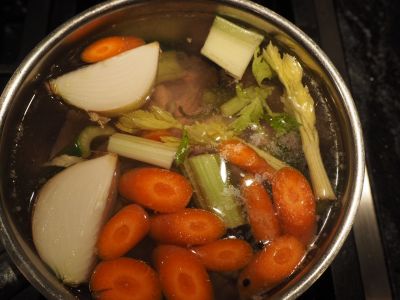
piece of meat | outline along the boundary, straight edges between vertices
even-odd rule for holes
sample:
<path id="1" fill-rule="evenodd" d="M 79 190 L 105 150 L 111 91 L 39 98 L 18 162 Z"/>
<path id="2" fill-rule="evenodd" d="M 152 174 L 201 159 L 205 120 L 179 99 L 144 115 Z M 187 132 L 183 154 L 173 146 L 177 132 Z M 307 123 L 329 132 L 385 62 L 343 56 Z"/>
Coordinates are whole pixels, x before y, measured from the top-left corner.
<path id="1" fill-rule="evenodd" d="M 148 104 L 150 106 L 155 105 L 167 111 L 184 123 L 192 123 L 190 117 L 198 116 L 206 112 L 210 108 L 202 104 L 202 98 L 204 90 L 216 86 L 218 82 L 218 78 L 216 69 L 198 57 L 194 56 L 184 56 L 182 63 L 185 70 L 185 73 L 183 77 L 177 80 L 164 82 L 157 85 Z"/>

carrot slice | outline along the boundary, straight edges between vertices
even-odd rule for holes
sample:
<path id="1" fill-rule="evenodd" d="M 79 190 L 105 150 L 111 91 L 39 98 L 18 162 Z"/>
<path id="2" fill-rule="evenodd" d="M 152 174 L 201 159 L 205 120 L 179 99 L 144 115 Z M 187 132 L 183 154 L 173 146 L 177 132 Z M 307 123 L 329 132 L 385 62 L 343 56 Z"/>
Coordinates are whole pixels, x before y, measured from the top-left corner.
<path id="1" fill-rule="evenodd" d="M 243 143 L 237 140 L 228 140 L 223 142 L 219 146 L 219 150 L 223 158 L 235 165 L 241 168 L 242 170 L 256 174 L 262 174 L 267 180 L 271 180 L 276 170 L 271 166 L 262 158 L 250 147 Z"/>
<path id="2" fill-rule="evenodd" d="M 246 177 L 242 183 L 241 189 L 249 221 L 254 238 L 258 241 L 270 241 L 279 236 L 281 231 L 279 221 L 271 200 L 267 192 L 261 183 L 256 181 L 256 179 L 252 177 Z"/>
<path id="3" fill-rule="evenodd" d="M 249 296 L 254 295 L 259 292 L 269 290 L 277 284 L 293 273 L 301 261 L 305 254 L 306 250 L 302 242 L 292 236 L 286 235 L 277 238 L 255 255 L 251 261 L 242 272 L 239 277 L 238 283 L 240 292 L 243 295 Z"/>
<path id="4" fill-rule="evenodd" d="M 311 188 L 307 180 L 300 172 L 292 168 L 286 167 L 279 170 L 274 177 L 272 184 L 272 188 L 273 198 L 275 203 L 279 218 L 281 222 L 283 231 L 288 234 L 294 235 L 307 245 L 310 242 L 314 235 L 316 230 L 316 208 L 315 199 Z"/>
<path id="5" fill-rule="evenodd" d="M 153 140 L 162 142 L 162 137 L 171 136 L 173 136 L 169 130 L 159 129 L 161 130 L 150 130 L 142 131 L 140 135 L 141 137 Z"/>
<path id="6" fill-rule="evenodd" d="M 131 249 L 145 237 L 149 230 L 150 224 L 148 216 L 144 209 L 138 205 L 132 204 L 123 208 L 109 220 L 101 230 L 97 244 L 98 256 L 104 260 L 114 259 L 123 255 Z"/>
<path id="7" fill-rule="evenodd" d="M 201 261 L 208 270 L 226 272 L 235 271 L 241 269 L 247 265 L 251 259 L 253 254 L 251 246 L 246 241 L 238 239 L 222 239 L 201 246 L 193 247 L 191 250 L 200 257 Z"/>
<path id="8" fill-rule="evenodd" d="M 174 213 L 157 215 L 151 218 L 150 235 L 152 238 L 159 242 L 180 245 L 198 245 L 208 243 L 216 240 L 225 234 L 225 226 L 223 221 L 216 215 L 208 211 L 201 209 L 186 208 L 186 209 Z"/>
<path id="9" fill-rule="evenodd" d="M 153 253 L 153 258 L 155 266 L 158 271 L 161 284 L 164 294 L 168 300 L 184 300 L 188 299 L 195 300 L 204 300 L 213 299 L 213 294 L 211 282 L 204 267 L 196 255 L 195 255 L 188 250 L 180 247 L 169 245 L 161 245 L 156 248 Z"/>
<path id="10" fill-rule="evenodd" d="M 113 260 L 100 262 L 96 267 L 91 277 L 90 284 L 90 289 L 95 299 L 104 300 L 157 300 L 162 298 L 160 283 L 157 274 L 152 268 L 142 261 L 124 257 Z"/>
<path id="11" fill-rule="evenodd" d="M 119 186 L 119 191 L 122 196 L 143 206 L 158 212 L 169 213 L 183 209 L 188 204 L 193 192 L 192 188 L 188 180 L 180 174 L 169 170 L 158 168 L 136 168 L 138 169 L 133 169 L 123 174 L 120 179 Z"/>
<path id="12" fill-rule="evenodd" d="M 94 42 L 85 48 L 81 54 L 81 60 L 88 63 L 92 63 L 104 60 L 111 57 L 123 52 L 140 46 L 146 44 L 143 40 L 139 38 L 131 36 L 112 36 L 108 37 L 102 38 Z"/>

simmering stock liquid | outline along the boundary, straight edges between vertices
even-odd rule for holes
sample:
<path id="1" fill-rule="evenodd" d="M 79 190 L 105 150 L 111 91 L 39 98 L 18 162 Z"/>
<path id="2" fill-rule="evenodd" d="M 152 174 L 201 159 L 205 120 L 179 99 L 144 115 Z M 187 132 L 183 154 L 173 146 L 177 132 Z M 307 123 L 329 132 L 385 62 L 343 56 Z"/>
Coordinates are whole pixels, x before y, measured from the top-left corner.
<path id="1" fill-rule="evenodd" d="M 199 54 L 214 16 L 208 15 L 172 15 L 168 16 L 155 15 L 115 25 L 100 32 L 90 39 L 94 41 L 99 37 L 117 34 L 132 35 L 143 38 L 146 42 L 159 41 L 162 51 L 176 51 L 182 65 L 192 76 L 184 80 L 180 79 L 162 83 L 156 86 L 144 109 L 153 103 L 171 110 L 177 118 L 188 124 L 198 120 L 202 121 L 218 113 L 216 109 L 220 104 L 202 103 L 198 101 L 207 89 L 224 89 L 225 101 L 235 94 L 235 82 L 219 67 Z M 88 125 L 94 123 L 89 120 L 86 113 L 66 104 L 49 92 L 45 82 L 41 82 L 33 92 L 15 129 L 14 141 L 10 151 L 8 173 L 10 186 L 6 196 L 12 199 L 11 209 L 16 218 L 19 228 L 24 232 L 30 232 L 31 212 L 37 191 L 59 169 L 54 167 L 44 167 L 45 163 L 76 138 L 77 134 Z M 329 102 L 329 98 L 322 86 L 317 83 L 321 81 L 306 69 L 303 82 L 307 84 L 315 101 L 317 124 L 320 140 L 320 147 L 324 163 L 335 191 L 340 190 L 341 180 L 340 176 L 344 171 L 340 136 L 336 119 Z M 262 124 L 265 130 L 263 135 L 249 128 L 241 134 L 241 138 L 258 145 L 302 172 L 309 179 L 307 166 L 301 146 L 301 140 L 297 131 L 276 138 L 267 124 Z M 240 299 L 236 288 L 238 272 L 226 273 L 209 272 L 216 299 Z M 72 49 L 57 60 L 49 70 L 47 78 L 53 78 L 84 65 L 79 58 L 79 54 L 88 42 L 79 47 Z M 155 245 L 154 241 L 147 237 L 127 255 L 151 263 L 151 253 Z M 226 236 L 244 239 L 250 243 L 256 252 L 264 246 L 252 237 L 250 226 L 244 225 L 237 228 L 228 230 Z M 317 203 L 318 219 L 318 234 L 326 231 L 322 229 L 332 214 L 332 208 L 337 202 L 322 201 L 325 203 Z M 281 84 L 276 80 L 271 83 L 277 87 L 267 101 L 273 111 L 282 111 L 283 107 L 280 99 L 283 89 Z M 120 158 L 121 173 L 128 169 L 147 164 L 124 158 Z M 234 166 L 229 166 L 232 182 L 237 188 L 243 172 Z M 256 84 L 249 67 L 241 82 L 245 87 Z M 75 293 L 89 299 L 88 285 L 72 288 Z M 104 151 L 106 142 L 104 138 L 93 145 L 94 150 Z M 171 109 L 172 103 L 180 103 L 185 112 Z M 216 151 L 207 147 L 200 147 L 195 150 L 199 153 Z M 126 200 L 119 197 L 120 205 L 126 204 Z M 180 172 L 180 168 L 174 167 L 173 170 Z M 30 233 L 25 238 L 31 240 Z M 266 190 L 271 188 L 266 184 Z"/>

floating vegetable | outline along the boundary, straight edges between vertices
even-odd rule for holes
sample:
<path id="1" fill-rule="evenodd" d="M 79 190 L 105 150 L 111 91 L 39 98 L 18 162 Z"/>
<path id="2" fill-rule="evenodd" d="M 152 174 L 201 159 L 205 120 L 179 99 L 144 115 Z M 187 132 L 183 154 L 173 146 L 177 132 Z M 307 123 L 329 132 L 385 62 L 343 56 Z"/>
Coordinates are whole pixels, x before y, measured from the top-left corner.
<path id="1" fill-rule="evenodd" d="M 138 110 L 130 112 L 125 114 L 120 117 L 116 126 L 121 130 L 130 133 L 132 133 L 139 129 L 142 130 L 163 130 L 172 128 L 176 128 L 181 129 L 183 125 L 177 120 L 168 112 L 156 106 L 151 106 L 149 111 L 145 110 Z"/>
<path id="2" fill-rule="evenodd" d="M 32 220 L 32 234 L 34 244 L 41 258 L 56 274 L 59 279 L 68 285 L 76 285 L 87 281 L 96 259 L 95 247 L 102 224 L 108 216 L 116 193 L 116 179 L 117 155 L 108 154 L 101 157 L 78 163 L 62 171 L 49 180 L 41 189 L 36 200 Z"/>
<path id="3" fill-rule="evenodd" d="M 305 246 L 300 241 L 294 237 L 289 235 L 285 235 L 277 238 L 265 247 L 253 257 L 251 261 L 242 272 L 239 277 L 238 284 L 239 289 L 242 296 L 245 299 L 262 291 L 266 291 L 270 289 L 293 273 L 303 258 L 306 252 Z"/>
<path id="4" fill-rule="evenodd" d="M 189 138 L 187 133 L 185 129 L 183 132 L 183 133 L 179 146 L 176 153 L 175 160 L 178 166 L 182 164 L 183 164 L 189 153 Z"/>
<path id="5" fill-rule="evenodd" d="M 225 223 L 228 228 L 234 228 L 246 223 L 243 214 L 240 203 L 232 191 L 233 187 L 229 184 L 228 172 L 225 161 L 221 160 L 216 154 L 203 154 L 202 155 L 194 156 L 187 159 L 184 164 L 184 169 L 190 180 L 195 190 L 196 202 L 200 208 L 209 210 L 219 216 Z"/>
<path id="6" fill-rule="evenodd" d="M 131 50 L 126 51 L 110 58 L 94 64 L 83 67 L 65 74 L 55 79 L 50 80 L 49 84 L 53 93 L 60 96 L 67 102 L 72 105 L 87 111 L 91 111 L 106 115 L 117 115 L 138 108 L 143 105 L 147 97 L 150 93 L 157 73 L 159 50 L 159 44 L 154 42 Z"/>
<path id="7" fill-rule="evenodd" d="M 259 174 L 271 181 L 276 170 L 269 163 L 257 154 L 257 152 L 250 147 L 236 139 L 231 139 L 221 143 L 218 148 L 221 154 L 221 156 L 229 162 L 237 166 L 243 170 L 255 174 Z"/>
<path id="8" fill-rule="evenodd" d="M 273 240 L 281 234 L 281 230 L 279 221 L 274 207 L 272 201 L 264 187 L 264 186 L 253 177 L 248 176 L 243 180 L 241 189 L 252 233 L 256 241 L 269 242 Z"/>
<path id="9" fill-rule="evenodd" d="M 216 240 L 223 236 L 225 232 L 225 226 L 222 220 L 214 214 L 208 211 L 201 209 L 186 208 L 177 212 L 169 214 L 160 214 L 151 218 L 150 236 L 158 242 L 185 246 L 205 244 Z"/>
<path id="10" fill-rule="evenodd" d="M 214 20 L 214 21 L 201 52 L 204 55 L 216 63 L 237 79 L 241 79 L 252 57 L 254 52 L 264 38 L 263 36 L 255 32 L 239 26 L 218 16 Z"/>
<path id="11" fill-rule="evenodd" d="M 266 79 L 270 79 L 275 75 L 270 67 L 263 57 L 262 53 L 260 53 L 260 49 L 258 47 L 257 49 L 253 54 L 252 71 L 253 75 L 255 78 L 257 82 L 260 87 L 263 86 L 263 81 Z"/>
<path id="12" fill-rule="evenodd" d="M 239 270 L 246 266 L 252 258 L 253 252 L 250 244 L 243 240 L 239 239 L 233 239 L 229 238 L 215 241 L 204 245 L 191 248 L 192 252 L 199 256 L 202 262 L 209 271 L 230 272 Z"/>
<path id="13" fill-rule="evenodd" d="M 238 83 L 235 88 L 236 96 L 232 98 L 223 104 L 220 108 L 223 115 L 227 117 L 233 116 L 239 112 L 248 105 L 252 103 L 253 100 L 257 99 L 260 101 L 264 102 L 267 97 L 272 93 L 273 89 L 272 87 L 262 87 L 252 86 L 244 88 Z"/>
<path id="14" fill-rule="evenodd" d="M 236 132 L 240 132 L 248 127 L 253 124 L 258 124 L 264 115 L 264 107 L 266 103 L 266 98 L 272 93 L 273 87 L 259 87 L 253 86 L 243 89 L 240 85 L 236 85 L 236 96 L 226 102 L 220 107 L 221 111 L 224 116 L 232 117 L 236 117 L 232 123 L 228 126 Z"/>
<path id="15" fill-rule="evenodd" d="M 234 138 L 237 140 L 246 145 L 252 149 L 262 158 L 273 168 L 277 170 L 278 170 L 284 167 L 285 167 L 289 166 L 284 162 L 275 157 L 268 152 L 253 145 L 248 143 L 243 140 L 239 138 Z"/>
<path id="16" fill-rule="evenodd" d="M 145 43 L 143 39 L 131 36 L 111 36 L 109 37 L 102 38 L 94 42 L 85 48 L 81 55 L 81 60 L 88 63 L 92 63 L 104 60 L 111 57 L 128 50 L 144 45 Z"/>
<path id="17" fill-rule="evenodd" d="M 141 132 L 140 131 L 140 136 L 144 138 L 160 142 L 163 142 L 163 139 L 170 137 L 174 137 L 171 132 L 167 129 L 159 129 L 157 130 L 145 130 Z"/>
<path id="18" fill-rule="evenodd" d="M 295 236 L 305 244 L 308 244 L 314 236 L 316 229 L 316 208 L 315 199 L 310 186 L 306 178 L 298 171 L 292 168 L 282 168 L 276 173 L 272 182 L 272 190 L 273 198 L 284 233 L 285 233 Z"/>
<path id="19" fill-rule="evenodd" d="M 178 300 L 182 299 L 201 300 L 212 300 L 214 297 L 211 282 L 205 269 L 198 257 L 185 248 L 169 245 L 160 245 L 153 252 L 153 260 L 158 272 L 164 294 L 168 300 Z"/>
<path id="20" fill-rule="evenodd" d="M 115 129 L 111 127 L 107 126 L 103 127 L 95 126 L 86 126 L 81 132 L 75 142 L 73 146 L 74 147 L 74 151 L 83 158 L 87 158 L 91 155 L 91 151 L 90 147 L 93 140 L 99 137 L 104 137 L 109 136 L 115 133 Z"/>
<path id="21" fill-rule="evenodd" d="M 169 170 L 158 168 L 137 168 L 128 171 L 121 176 L 119 184 L 119 192 L 125 198 L 157 212 L 166 213 L 170 213 L 178 211 L 186 207 L 189 202 L 192 195 L 192 188 L 188 180 L 180 174 Z"/>
<path id="22" fill-rule="evenodd" d="M 178 147 L 173 145 L 167 144 L 144 138 L 126 134 L 116 133 L 110 137 L 107 150 L 120 155 L 126 157 L 158 166 L 169 169 L 174 161 L 176 153 Z"/>
<path id="23" fill-rule="evenodd" d="M 281 57 L 278 48 L 270 43 L 263 52 L 263 57 L 278 76 L 285 88 L 285 95 L 283 98 L 283 102 L 288 113 L 292 114 L 296 119 L 297 123 L 302 124 L 299 128 L 302 141 L 303 151 L 309 167 L 311 179 L 315 195 L 319 199 L 336 199 L 335 195 L 325 169 L 321 156 L 319 145 L 319 136 L 315 125 L 316 121 L 314 103 L 307 87 L 302 84 L 303 70 L 300 64 L 295 57 L 285 54 Z"/>
<path id="24" fill-rule="evenodd" d="M 192 125 L 185 126 L 185 130 L 187 131 L 189 138 L 190 143 L 192 144 L 215 145 L 220 142 L 224 140 L 228 139 L 234 136 L 235 132 L 228 127 L 228 123 L 222 118 L 217 116 L 209 119 L 204 122 L 196 122 Z"/>
<path id="25" fill-rule="evenodd" d="M 102 228 L 97 243 L 97 254 L 101 259 L 106 260 L 114 259 L 124 255 L 143 239 L 148 232 L 150 227 L 149 217 L 145 210 L 140 205 L 132 204 L 124 207 L 115 214 Z"/>
<path id="26" fill-rule="evenodd" d="M 126 299 L 133 300 L 162 300 L 161 288 L 157 273 L 148 265 L 142 261 L 125 257 L 122 257 L 114 260 L 100 262 L 97 266 L 91 278 L 90 285 L 90 289 L 93 294 L 95 299 L 101 300 L 118 299 L 122 300 Z"/>
<path id="27" fill-rule="evenodd" d="M 277 113 L 272 111 L 269 106 L 265 102 L 264 106 L 267 112 L 266 116 L 265 117 L 266 120 L 269 124 L 275 131 L 277 136 L 280 136 L 286 134 L 291 131 L 295 130 L 299 130 L 298 129 L 301 124 L 298 123 L 294 117 L 286 113 Z"/>

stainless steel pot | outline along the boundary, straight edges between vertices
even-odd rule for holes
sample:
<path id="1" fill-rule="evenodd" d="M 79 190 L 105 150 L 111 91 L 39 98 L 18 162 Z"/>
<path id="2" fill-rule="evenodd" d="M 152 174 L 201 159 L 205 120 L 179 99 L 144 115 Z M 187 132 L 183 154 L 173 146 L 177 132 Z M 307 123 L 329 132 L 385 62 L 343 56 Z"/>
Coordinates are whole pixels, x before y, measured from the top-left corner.
<path id="1" fill-rule="evenodd" d="M 100 33 L 126 30 L 130 25 L 129 20 L 156 17 L 158 24 L 153 32 L 145 32 L 157 39 L 169 39 L 184 40 L 189 36 L 195 36 L 206 32 L 204 28 L 199 28 L 195 21 L 198 16 L 211 19 L 214 14 L 223 15 L 266 32 L 299 57 L 307 68 L 321 79 L 323 87 L 329 95 L 329 104 L 334 108 L 339 124 L 343 146 L 342 160 L 345 167 L 340 175 L 339 196 L 340 208 L 330 216 L 329 220 L 319 236 L 316 249 L 311 252 L 303 269 L 289 280 L 274 290 L 273 298 L 288 299 L 297 297 L 309 287 L 324 272 L 340 249 L 351 228 L 361 194 L 364 170 L 364 154 L 361 130 L 356 110 L 350 94 L 338 72 L 326 56 L 315 43 L 293 24 L 266 8 L 244 0 L 227 0 L 213 1 L 197 0 L 193 1 L 163 0 L 144 1 L 136 0 L 118 0 L 104 3 L 82 13 L 55 30 L 30 53 L 19 67 L 7 85 L 0 99 L 1 150 L 0 148 L 1 182 L 0 220 L 3 242 L 10 256 L 27 279 L 47 298 L 58 299 L 69 299 L 77 296 L 58 281 L 36 254 L 30 238 L 29 215 L 29 200 L 9 196 L 14 191 L 10 191 L 10 185 L 16 177 L 24 174 L 7 174 L 5 166 L 13 153 L 15 137 L 24 134 L 18 124 L 19 119 L 25 116 L 24 110 L 28 107 L 34 90 L 48 72 L 49 66 L 61 59 L 64 53 Z M 30 131 L 32 142 L 32 159 L 25 162 L 27 168 L 34 163 L 35 151 L 46 156 L 45 145 L 35 145 L 35 135 L 43 136 L 42 132 Z M 35 130 L 46 131 L 52 130 L 43 126 Z M 185 22 L 173 22 L 183 18 Z M 193 47 L 199 47 L 194 39 Z"/>

